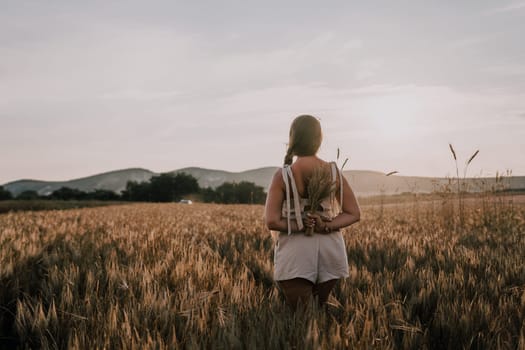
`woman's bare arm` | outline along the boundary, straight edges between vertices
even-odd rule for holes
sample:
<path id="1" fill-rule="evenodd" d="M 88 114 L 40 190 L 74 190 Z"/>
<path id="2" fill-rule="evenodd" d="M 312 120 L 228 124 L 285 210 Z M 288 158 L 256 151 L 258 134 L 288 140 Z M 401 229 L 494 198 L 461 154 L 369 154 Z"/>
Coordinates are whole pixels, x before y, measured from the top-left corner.
<path id="1" fill-rule="evenodd" d="M 282 217 L 282 207 L 285 197 L 285 185 L 282 176 L 281 170 L 278 170 L 274 175 L 268 192 L 265 207 L 265 223 L 268 229 L 283 232 L 288 232 L 288 226 L 287 219 Z M 305 229 L 299 231 L 297 225 L 296 220 L 291 220 L 290 223 L 292 232 L 304 232 Z"/>

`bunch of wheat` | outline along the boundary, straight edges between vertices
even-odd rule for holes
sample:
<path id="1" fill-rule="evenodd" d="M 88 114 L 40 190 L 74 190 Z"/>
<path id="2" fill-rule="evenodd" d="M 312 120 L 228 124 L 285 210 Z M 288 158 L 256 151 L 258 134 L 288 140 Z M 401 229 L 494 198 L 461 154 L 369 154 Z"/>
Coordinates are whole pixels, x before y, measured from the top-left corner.
<path id="1" fill-rule="evenodd" d="M 331 175 L 330 168 L 326 166 L 319 166 L 314 168 L 312 173 L 308 180 L 307 187 L 307 192 L 309 203 L 310 210 L 309 211 L 311 214 L 315 213 L 317 209 L 320 205 L 323 199 L 331 195 L 335 191 L 336 183 L 331 179 Z M 305 234 L 309 236 L 313 235 L 314 229 L 313 227 L 307 227 Z"/>

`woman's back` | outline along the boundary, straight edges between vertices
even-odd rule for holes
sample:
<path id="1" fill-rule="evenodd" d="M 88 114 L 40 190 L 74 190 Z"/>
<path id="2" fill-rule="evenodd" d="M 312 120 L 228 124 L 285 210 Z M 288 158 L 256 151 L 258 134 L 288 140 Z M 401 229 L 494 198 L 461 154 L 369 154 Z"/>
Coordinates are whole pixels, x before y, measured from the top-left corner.
<path id="1" fill-rule="evenodd" d="M 291 172 L 283 167 L 283 181 L 288 181 L 288 186 L 284 186 L 285 198 L 282 207 L 282 217 L 296 220 L 299 214 L 303 219 L 306 211 L 311 211 L 310 204 L 307 193 L 308 180 L 316 167 L 323 167 L 330 168 L 331 180 L 336 186 L 330 195 L 322 199 L 318 206 L 314 211 L 326 218 L 331 219 L 339 213 L 340 209 L 340 205 L 337 201 L 335 193 L 339 193 L 338 184 L 338 171 L 335 162 L 328 163 L 316 157 L 301 157 L 289 167 Z M 296 207 L 300 208 L 297 211 Z"/>
<path id="2" fill-rule="evenodd" d="M 306 188 L 307 184 L 307 180 L 312 174 L 314 169 L 320 166 L 327 167 L 331 164 L 315 156 L 310 156 L 308 157 L 300 157 L 290 166 L 292 171 L 299 195 L 303 198 L 307 198 L 307 193 Z M 336 192 L 339 188 L 339 182 L 336 177 Z"/>

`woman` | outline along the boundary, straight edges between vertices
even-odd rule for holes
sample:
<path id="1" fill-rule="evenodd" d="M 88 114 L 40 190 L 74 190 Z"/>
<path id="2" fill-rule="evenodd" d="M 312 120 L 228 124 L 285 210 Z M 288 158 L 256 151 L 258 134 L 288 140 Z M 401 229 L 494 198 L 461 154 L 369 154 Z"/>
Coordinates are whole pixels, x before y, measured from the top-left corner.
<path id="1" fill-rule="evenodd" d="M 344 241 L 340 229 L 351 225 L 360 220 L 360 210 L 356 199 L 347 181 L 333 163 L 328 163 L 316 156 L 322 140 L 322 133 L 319 121 L 310 115 L 301 115 L 294 120 L 290 128 L 288 149 L 284 161 L 284 167 L 278 170 L 273 177 L 268 193 L 265 210 L 265 219 L 267 227 L 271 230 L 279 232 L 275 247 L 274 266 L 274 277 L 292 309 L 296 309 L 298 303 L 306 304 L 311 297 L 316 297 L 321 305 L 325 303 L 338 279 L 348 277 L 348 263 Z M 306 188 L 314 167 L 330 167 L 332 179 L 335 184 L 335 193 L 321 202 L 322 212 L 304 215 L 304 208 L 308 204 Z M 313 228 L 315 233 L 311 236 L 303 234 L 308 227 Z M 293 156 L 297 157 L 294 163 Z"/>

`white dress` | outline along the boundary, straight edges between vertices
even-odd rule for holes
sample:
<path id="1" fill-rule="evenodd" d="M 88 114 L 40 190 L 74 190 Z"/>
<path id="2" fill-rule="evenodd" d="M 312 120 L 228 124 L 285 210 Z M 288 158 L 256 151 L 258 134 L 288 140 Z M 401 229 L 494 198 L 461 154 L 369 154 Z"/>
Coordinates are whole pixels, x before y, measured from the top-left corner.
<path id="1" fill-rule="evenodd" d="M 290 233 L 290 220 L 296 220 L 300 230 L 303 226 L 301 217 L 304 213 L 304 208 L 308 203 L 308 199 L 299 197 L 290 166 L 284 166 L 282 175 L 286 185 L 286 199 L 283 204 L 282 217 L 287 217 L 289 232 L 279 232 L 274 249 L 274 280 L 278 281 L 296 278 L 303 278 L 315 283 L 321 283 L 333 279 L 348 277 L 348 260 L 344 240 L 340 230 L 327 234 L 315 234 L 307 237 L 304 233 Z M 321 204 L 323 210 L 320 214 L 333 218 L 341 211 L 334 195 L 323 200 Z M 339 172 L 341 188 L 340 195 L 342 204 L 342 188 L 341 173 L 332 161 L 331 165 L 333 181 Z M 293 211 L 291 205 L 290 194 L 293 194 Z"/>

